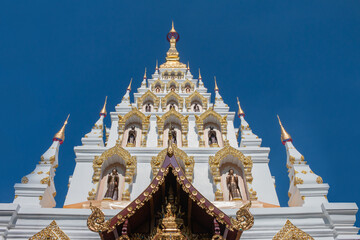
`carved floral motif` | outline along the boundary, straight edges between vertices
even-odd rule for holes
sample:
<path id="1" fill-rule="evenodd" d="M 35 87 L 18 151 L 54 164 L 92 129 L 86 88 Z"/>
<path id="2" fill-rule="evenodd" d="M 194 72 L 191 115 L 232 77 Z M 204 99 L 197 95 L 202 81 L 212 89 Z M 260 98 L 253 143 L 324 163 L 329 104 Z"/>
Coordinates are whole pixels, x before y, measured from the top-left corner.
<path id="1" fill-rule="evenodd" d="M 60 229 L 55 220 L 54 220 L 45 228 L 30 238 L 28 239 L 31 240 L 42 240 L 46 239 L 55 240 L 70 240 L 70 238 Z"/>
<path id="2" fill-rule="evenodd" d="M 288 220 L 284 226 L 273 238 L 273 240 L 290 240 L 294 239 L 303 240 L 315 240 L 310 235 L 301 230 L 295 226 Z"/>

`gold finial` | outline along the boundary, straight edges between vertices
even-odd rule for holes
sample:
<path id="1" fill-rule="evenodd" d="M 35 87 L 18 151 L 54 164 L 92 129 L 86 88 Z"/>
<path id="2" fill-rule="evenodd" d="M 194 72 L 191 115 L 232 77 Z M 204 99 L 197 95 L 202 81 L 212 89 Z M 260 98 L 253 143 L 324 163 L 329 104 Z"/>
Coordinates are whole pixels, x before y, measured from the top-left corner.
<path id="1" fill-rule="evenodd" d="M 281 130 L 281 140 L 284 145 L 286 141 L 292 141 L 292 139 L 289 133 L 287 133 L 287 132 L 283 126 L 281 121 L 278 115 L 277 116 Z"/>
<path id="2" fill-rule="evenodd" d="M 158 70 L 158 60 L 156 60 L 156 70 Z"/>
<path id="3" fill-rule="evenodd" d="M 146 79 L 147 78 L 146 74 L 147 70 L 145 66 L 145 68 L 144 77 L 142 78 Z"/>
<path id="4" fill-rule="evenodd" d="M 237 96 L 238 111 L 238 116 L 240 117 L 241 116 L 245 116 L 245 114 L 240 105 L 240 102 Z"/>
<path id="5" fill-rule="evenodd" d="M 202 79 L 200 69 L 199 67 L 199 79 Z"/>
<path id="6" fill-rule="evenodd" d="M 214 91 L 219 91 L 219 89 L 217 85 L 216 78 L 216 76 L 214 76 L 215 86 Z"/>
<path id="7" fill-rule="evenodd" d="M 61 145 L 65 139 L 65 128 L 68 122 L 68 121 L 70 114 L 69 114 L 62 127 L 54 136 L 53 139 L 53 141 L 59 141 L 60 143 Z"/>
<path id="8" fill-rule="evenodd" d="M 171 28 L 170 32 L 176 32 L 176 31 L 174 27 L 174 21 L 172 21 L 172 30 Z"/>
<path id="9" fill-rule="evenodd" d="M 127 89 L 129 91 L 131 91 L 131 86 L 133 78 L 131 78 L 129 85 Z"/>
<path id="10" fill-rule="evenodd" d="M 188 62 L 187 66 L 187 70 L 190 70 L 189 64 L 189 60 Z"/>
<path id="11" fill-rule="evenodd" d="M 104 104 L 102 110 L 100 112 L 100 117 L 102 114 L 105 118 L 107 114 L 106 108 L 107 102 L 107 96 L 106 96 Z"/>

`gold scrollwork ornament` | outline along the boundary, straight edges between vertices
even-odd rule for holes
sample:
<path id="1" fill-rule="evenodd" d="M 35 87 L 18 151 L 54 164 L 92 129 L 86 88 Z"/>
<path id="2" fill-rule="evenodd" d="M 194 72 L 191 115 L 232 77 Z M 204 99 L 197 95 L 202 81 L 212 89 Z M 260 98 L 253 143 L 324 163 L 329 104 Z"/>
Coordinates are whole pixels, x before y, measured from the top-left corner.
<path id="1" fill-rule="evenodd" d="M 236 213 L 236 219 L 232 218 L 231 219 L 232 224 L 235 229 L 244 231 L 247 230 L 248 230 L 253 226 L 254 222 L 254 218 L 252 214 L 251 214 L 249 210 L 251 206 L 251 202 L 250 202 L 246 204 L 240 207 L 240 208 Z"/>
<path id="2" fill-rule="evenodd" d="M 90 230 L 94 232 L 102 232 L 107 229 L 108 229 L 109 225 L 109 221 L 105 221 L 105 216 L 104 214 L 98 207 L 90 205 L 90 207 L 92 211 L 91 215 L 89 216 L 87 221 L 87 225 Z"/>

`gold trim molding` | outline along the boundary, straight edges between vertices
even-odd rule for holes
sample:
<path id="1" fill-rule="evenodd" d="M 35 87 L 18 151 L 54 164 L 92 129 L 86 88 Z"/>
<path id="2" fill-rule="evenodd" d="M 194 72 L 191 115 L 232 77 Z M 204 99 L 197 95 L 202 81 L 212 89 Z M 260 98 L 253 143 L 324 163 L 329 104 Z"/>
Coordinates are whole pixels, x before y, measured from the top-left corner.
<path id="1" fill-rule="evenodd" d="M 162 110 L 165 111 L 167 104 L 170 99 L 175 99 L 177 101 L 178 105 L 178 110 L 183 109 L 183 98 L 179 96 L 176 92 L 169 92 L 166 96 L 161 99 L 161 102 Z"/>
<path id="2" fill-rule="evenodd" d="M 32 236 L 29 240 L 42 240 L 46 239 L 57 240 L 70 240 L 70 239 L 60 228 L 57 224 L 55 220 L 53 220 L 48 226 L 39 232 Z"/>
<path id="3" fill-rule="evenodd" d="M 158 147 L 163 147 L 163 140 L 165 120 L 171 116 L 174 116 L 180 120 L 181 126 L 182 144 L 183 148 L 188 146 L 187 136 L 188 132 L 188 116 L 185 116 L 178 112 L 174 109 L 170 110 L 160 117 L 156 114 L 157 119 L 158 137 Z"/>
<path id="4" fill-rule="evenodd" d="M 151 98 L 154 104 L 154 108 L 156 112 L 159 107 L 160 103 L 160 98 L 155 95 L 154 93 L 149 90 L 147 92 L 142 95 L 142 96 L 137 99 L 137 103 L 138 109 L 142 109 L 142 107 L 144 103 L 147 99 Z"/>
<path id="5" fill-rule="evenodd" d="M 99 186 L 99 182 L 101 174 L 101 169 L 104 162 L 111 157 L 115 155 L 119 156 L 120 158 L 124 160 L 125 164 L 125 182 L 129 184 L 129 185 L 133 182 L 133 178 L 136 172 L 137 161 L 135 156 L 131 156 L 129 152 L 123 148 L 118 142 L 114 147 L 107 150 L 100 155 L 102 156 L 95 156 L 93 163 L 93 168 L 94 172 L 92 180 L 95 185 L 97 190 Z M 128 189 L 125 189 L 122 195 L 122 200 L 130 200 L 130 193 Z M 96 194 L 95 187 L 89 193 L 88 200 L 95 200 Z"/>
<path id="6" fill-rule="evenodd" d="M 185 152 L 177 147 L 176 144 L 172 144 L 172 152 L 175 156 L 178 161 L 182 161 L 185 167 L 184 171 L 187 178 L 192 183 L 194 166 L 195 163 L 193 155 L 189 157 Z M 156 176 L 165 158 L 168 153 L 168 148 L 164 148 L 156 157 L 154 156 L 153 155 L 151 162 L 152 172 L 153 176 Z"/>
<path id="7" fill-rule="evenodd" d="M 205 109 L 207 109 L 208 102 L 206 97 L 205 97 L 197 91 L 194 92 L 185 99 L 185 102 L 187 110 L 190 111 L 191 109 L 191 104 L 194 99 L 194 98 L 198 98 L 202 104 L 202 108 Z"/>
<path id="8" fill-rule="evenodd" d="M 224 143 L 226 143 L 227 135 L 227 115 L 226 115 L 223 117 L 212 109 L 213 108 L 210 108 L 199 116 L 197 115 L 195 115 L 196 121 L 196 125 L 198 132 L 199 137 L 200 135 L 199 147 L 205 147 L 204 132 L 204 122 L 208 117 L 212 116 L 219 121 L 221 129 L 222 139 Z"/>
<path id="9" fill-rule="evenodd" d="M 287 220 L 285 225 L 283 227 L 273 238 L 273 240 L 290 240 L 294 239 L 305 240 L 315 240 L 311 236 L 298 228 L 294 225 L 288 220 Z"/>
<path id="10" fill-rule="evenodd" d="M 253 178 L 252 175 L 252 169 L 253 163 L 250 156 L 245 156 L 243 153 L 227 144 L 226 144 L 224 148 L 220 149 L 214 156 L 209 156 L 209 162 L 210 172 L 213 178 L 213 181 L 216 186 L 215 195 L 215 201 L 224 201 L 223 194 L 220 188 L 216 188 L 220 185 L 221 179 L 220 167 L 224 162 L 225 158 L 230 155 L 238 159 L 241 163 L 243 167 L 243 172 L 247 186 L 247 191 L 249 195 L 249 199 L 252 201 L 257 200 L 257 192 L 253 190 L 252 185 Z"/>
<path id="11" fill-rule="evenodd" d="M 118 130 L 119 136 L 121 136 L 123 138 L 125 130 L 125 126 L 130 118 L 135 115 L 137 117 L 141 120 L 142 129 L 141 130 L 141 137 L 142 137 L 141 141 L 141 145 L 142 147 L 146 147 L 147 135 L 149 127 L 151 115 L 146 116 L 145 114 L 141 112 L 136 108 L 131 108 L 133 109 L 122 117 L 121 115 L 118 115 L 119 120 L 118 121 Z M 122 140 L 122 138 L 120 141 L 121 144 Z"/>

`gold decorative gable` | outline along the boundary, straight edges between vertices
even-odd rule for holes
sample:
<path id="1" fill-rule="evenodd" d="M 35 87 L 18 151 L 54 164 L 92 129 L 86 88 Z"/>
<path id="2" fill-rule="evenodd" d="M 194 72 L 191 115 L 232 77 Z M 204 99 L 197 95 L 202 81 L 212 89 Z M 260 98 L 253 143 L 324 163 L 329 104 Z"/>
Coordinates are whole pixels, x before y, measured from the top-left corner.
<path id="1" fill-rule="evenodd" d="M 204 132 L 204 122 L 207 118 L 212 117 L 216 119 L 220 124 L 222 137 L 224 142 L 226 142 L 227 130 L 227 115 L 226 115 L 223 117 L 221 117 L 221 115 L 214 111 L 213 108 L 210 108 L 199 116 L 197 115 L 195 115 L 196 121 L 195 121 L 199 136 L 200 136 L 199 147 L 205 147 Z"/>
<path id="2" fill-rule="evenodd" d="M 168 91 L 170 91 L 171 86 L 175 86 L 175 91 L 178 92 L 179 92 L 179 83 L 173 79 L 169 81 L 166 85 L 167 92 Z"/>
<path id="3" fill-rule="evenodd" d="M 192 156 L 188 156 L 184 151 L 180 149 L 179 149 L 174 143 L 172 147 L 173 149 L 173 153 L 178 161 L 182 161 L 185 167 L 184 171 L 187 178 L 191 182 L 192 182 L 193 176 L 194 162 L 195 164 L 194 157 Z M 167 154 L 167 148 L 164 148 L 156 157 L 152 157 L 151 164 L 153 176 L 156 176 Z"/>
<path id="4" fill-rule="evenodd" d="M 283 227 L 273 238 L 273 240 L 315 240 L 311 236 L 298 228 L 294 225 L 293 225 L 288 219 L 286 223 Z"/>
<path id="5" fill-rule="evenodd" d="M 169 92 L 166 96 L 162 98 L 161 103 L 163 111 L 165 111 L 167 104 L 169 100 L 174 99 L 176 101 L 177 101 L 179 109 L 182 109 L 183 107 L 183 98 L 178 95 L 177 93 L 173 92 Z"/>
<path id="6" fill-rule="evenodd" d="M 204 109 L 207 109 L 207 98 L 200 94 L 200 93 L 196 91 L 193 93 L 185 99 L 186 105 L 187 110 L 190 111 L 191 107 L 191 104 L 194 99 L 198 99 L 202 104 L 202 108 Z"/>
<path id="7" fill-rule="evenodd" d="M 182 83 L 181 86 L 182 91 L 185 91 L 186 86 L 189 86 L 192 92 L 193 90 L 194 92 L 195 84 L 188 79 Z"/>
<path id="8" fill-rule="evenodd" d="M 114 147 L 107 150 L 100 155 L 102 156 L 95 156 L 93 163 L 93 167 L 94 173 L 92 179 L 93 183 L 97 185 L 96 188 L 100 187 L 99 186 L 99 182 L 101 174 L 101 169 L 104 162 L 111 157 L 115 155 L 119 156 L 124 162 L 125 168 L 125 182 L 129 184 L 133 182 L 133 177 L 136 173 L 137 161 L 135 156 L 131 156 L 129 152 L 123 148 L 121 146 L 118 142 Z M 92 192 L 90 190 L 88 200 L 95 200 L 97 190 L 96 192 L 95 187 Z M 130 196 L 130 193 L 128 189 L 126 189 L 123 194 L 122 199 L 125 200 L 129 200 Z"/>
<path id="9" fill-rule="evenodd" d="M 45 228 L 30 238 L 28 239 L 31 240 L 70 240 L 70 238 L 60 229 L 55 220 L 54 220 Z"/>
<path id="10" fill-rule="evenodd" d="M 231 156 L 235 157 L 239 161 L 240 161 L 243 167 L 244 175 L 247 185 L 247 191 L 249 195 L 250 200 L 257 200 L 256 194 L 257 195 L 256 191 L 253 191 L 252 186 L 253 177 L 252 176 L 252 169 L 253 163 L 250 156 L 245 156 L 243 153 L 227 144 L 226 144 L 224 148 L 220 149 L 214 156 L 210 156 L 209 159 L 210 172 L 213 178 L 213 182 L 215 183 L 216 187 L 215 196 L 215 200 L 222 201 L 223 199 L 223 193 L 219 187 L 221 179 L 221 175 L 220 168 L 224 161 L 223 161 L 227 156 Z"/>
<path id="11" fill-rule="evenodd" d="M 151 99 L 153 101 L 155 110 L 156 112 L 160 104 L 160 98 L 155 95 L 154 93 L 149 90 L 147 92 L 142 95 L 142 96 L 137 99 L 137 103 L 138 109 L 141 109 L 143 105 L 146 101 L 146 100 Z"/>
<path id="12" fill-rule="evenodd" d="M 174 116 L 178 119 L 179 119 L 181 126 L 182 142 L 182 146 L 187 147 L 188 145 L 187 137 L 188 131 L 188 116 L 185 116 L 178 112 L 174 109 L 173 108 L 160 117 L 156 114 L 157 119 L 158 135 L 158 147 L 162 147 L 163 145 L 163 134 L 164 132 L 165 122 L 169 117 Z"/>
<path id="13" fill-rule="evenodd" d="M 165 87 L 165 83 L 158 79 L 152 83 L 151 86 L 151 90 L 154 91 L 155 91 L 156 86 L 160 86 L 161 92 L 164 92 Z"/>
<path id="14" fill-rule="evenodd" d="M 150 121 L 150 115 L 146 116 L 145 114 L 141 112 L 136 108 L 131 108 L 133 109 L 122 117 L 121 115 L 118 115 L 119 120 L 118 121 L 119 129 L 118 127 L 119 135 L 120 136 L 124 136 L 125 129 L 125 125 L 126 125 L 128 120 L 132 117 L 135 116 L 141 120 L 142 129 L 141 134 L 142 138 L 141 141 L 141 145 L 142 147 L 146 147 L 146 143 L 148 130 Z M 122 141 L 123 140 L 119 141 L 122 142 Z"/>

